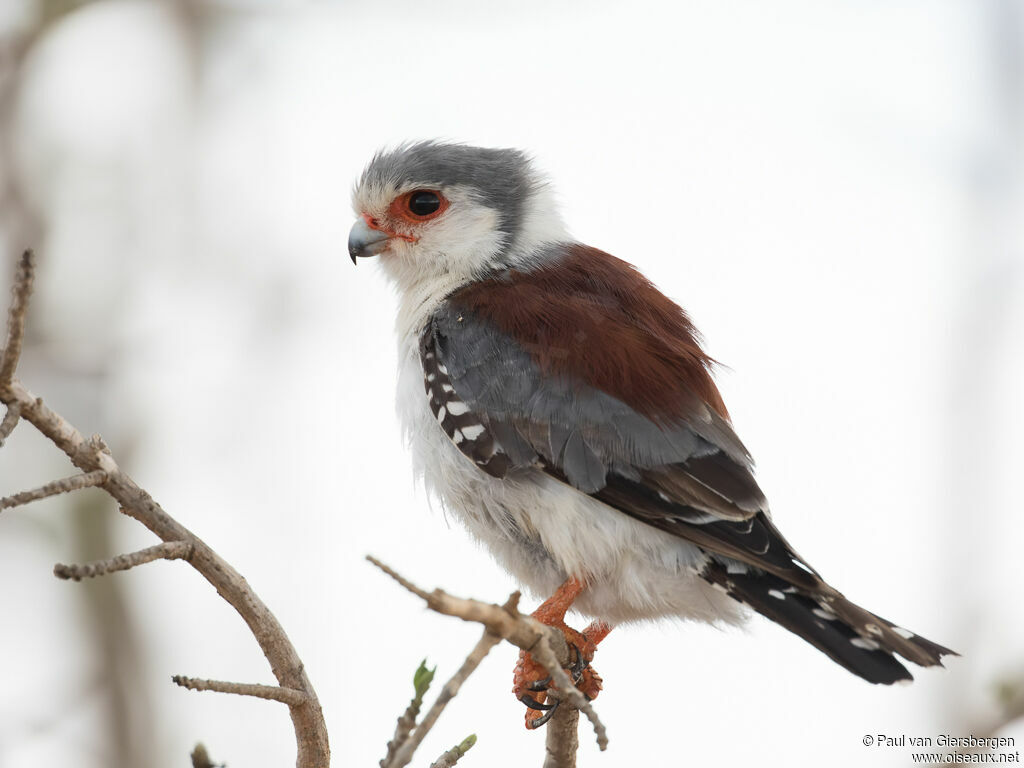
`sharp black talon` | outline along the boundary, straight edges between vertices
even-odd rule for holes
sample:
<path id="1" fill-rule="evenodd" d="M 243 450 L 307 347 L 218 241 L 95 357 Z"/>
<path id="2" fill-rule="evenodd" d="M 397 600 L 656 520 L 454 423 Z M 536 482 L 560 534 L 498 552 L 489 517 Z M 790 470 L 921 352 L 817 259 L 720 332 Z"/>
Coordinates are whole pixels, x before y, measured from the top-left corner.
<path id="1" fill-rule="evenodd" d="M 528 690 L 535 691 L 545 691 L 549 687 L 552 677 L 548 676 L 540 680 L 530 683 L 526 686 Z"/>
<path id="2" fill-rule="evenodd" d="M 523 694 L 519 699 L 522 703 L 535 710 L 552 710 L 557 706 L 557 702 L 553 704 L 540 703 L 528 694 Z"/>
<path id="3" fill-rule="evenodd" d="M 555 712 L 560 702 L 561 701 L 556 701 L 545 714 L 540 717 L 535 719 L 530 722 L 531 728 L 535 729 L 541 727 L 549 721 Z"/>
<path id="4" fill-rule="evenodd" d="M 571 674 L 572 679 L 575 684 L 579 683 L 582 678 L 583 671 L 589 666 L 589 663 L 584 660 L 580 651 L 574 644 L 571 649 L 575 652 L 576 659 L 568 670 Z"/>

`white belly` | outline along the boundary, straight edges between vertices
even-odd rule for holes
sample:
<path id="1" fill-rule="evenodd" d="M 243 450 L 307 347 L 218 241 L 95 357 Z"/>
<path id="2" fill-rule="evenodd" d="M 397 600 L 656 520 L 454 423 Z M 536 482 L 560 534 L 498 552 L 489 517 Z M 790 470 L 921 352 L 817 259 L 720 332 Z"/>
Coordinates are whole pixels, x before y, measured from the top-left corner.
<path id="1" fill-rule="evenodd" d="M 571 574 L 589 585 L 573 606 L 582 613 L 614 623 L 668 616 L 734 624 L 745 616 L 740 605 L 695 575 L 705 556 L 694 545 L 638 521 L 537 470 L 526 471 L 514 478 L 496 479 L 485 473 L 457 449 L 441 428 L 428 405 L 417 344 L 411 338 L 400 346 L 398 412 L 412 451 L 415 471 L 422 477 L 427 491 L 436 495 L 447 511 L 464 525 L 523 586 L 545 599 Z"/>

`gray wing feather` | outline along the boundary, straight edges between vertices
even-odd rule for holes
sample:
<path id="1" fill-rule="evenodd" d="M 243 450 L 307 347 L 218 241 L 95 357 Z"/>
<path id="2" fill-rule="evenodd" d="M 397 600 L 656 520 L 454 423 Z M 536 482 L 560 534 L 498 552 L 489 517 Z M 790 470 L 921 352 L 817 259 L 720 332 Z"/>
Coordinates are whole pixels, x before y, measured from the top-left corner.
<path id="1" fill-rule="evenodd" d="M 487 323 L 445 304 L 435 313 L 423 336 L 437 351 L 458 398 L 473 411 L 490 432 L 496 448 L 507 456 L 511 469 L 540 465 L 585 493 L 594 494 L 606 487 L 610 475 L 646 484 L 677 504 L 674 515 L 695 522 L 711 519 L 742 520 L 766 508 L 765 500 L 752 476 L 752 459 L 727 422 L 695 397 L 689 420 L 668 425 L 655 423 L 616 398 L 578 381 L 543 375 L 527 350 Z"/>

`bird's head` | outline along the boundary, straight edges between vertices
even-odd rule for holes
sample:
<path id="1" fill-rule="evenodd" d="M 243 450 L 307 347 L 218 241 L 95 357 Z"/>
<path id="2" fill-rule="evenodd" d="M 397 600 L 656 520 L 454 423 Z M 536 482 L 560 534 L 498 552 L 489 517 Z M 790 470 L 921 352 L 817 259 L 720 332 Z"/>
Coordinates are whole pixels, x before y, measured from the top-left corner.
<path id="1" fill-rule="evenodd" d="M 361 257 L 379 256 L 385 271 L 402 290 L 419 289 L 435 284 L 456 286 L 492 271 L 526 261 L 544 243 L 568 239 L 546 186 L 523 153 L 513 149 L 495 149 L 434 142 L 420 142 L 377 153 L 365 169 L 353 192 L 353 206 L 359 219 L 351 230 L 347 248 L 354 264 Z"/>

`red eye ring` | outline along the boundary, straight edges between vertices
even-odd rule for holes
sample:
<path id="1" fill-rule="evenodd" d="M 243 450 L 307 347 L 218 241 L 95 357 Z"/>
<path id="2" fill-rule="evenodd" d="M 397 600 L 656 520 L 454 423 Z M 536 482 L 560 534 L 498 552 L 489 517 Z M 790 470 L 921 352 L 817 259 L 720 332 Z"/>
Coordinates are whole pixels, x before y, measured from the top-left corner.
<path id="1" fill-rule="evenodd" d="M 409 223 L 416 224 L 437 218 L 446 211 L 450 203 L 439 190 L 431 189 L 416 189 L 399 196 L 391 204 L 388 211 L 389 217 Z M 415 213 L 414 209 L 418 203 L 420 207 L 424 207 L 423 196 L 435 196 L 437 203 L 437 207 L 428 213 L 422 214 Z"/>

